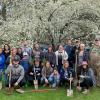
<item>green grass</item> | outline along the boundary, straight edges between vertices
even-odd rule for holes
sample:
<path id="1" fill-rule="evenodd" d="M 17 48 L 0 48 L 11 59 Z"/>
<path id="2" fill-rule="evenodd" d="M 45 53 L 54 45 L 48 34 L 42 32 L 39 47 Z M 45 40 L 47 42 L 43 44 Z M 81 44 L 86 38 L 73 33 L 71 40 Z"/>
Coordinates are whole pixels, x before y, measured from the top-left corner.
<path id="1" fill-rule="evenodd" d="M 100 88 L 91 89 L 90 93 L 87 95 L 86 95 L 79 93 L 75 90 L 74 89 L 74 93 L 73 97 L 67 97 L 66 93 L 66 89 L 64 88 L 58 88 L 57 90 L 53 91 L 51 91 L 43 93 L 29 93 L 19 94 L 15 92 L 14 91 L 13 95 L 6 95 L 4 90 L 1 90 L 0 93 L 0 100 L 100 100 Z"/>

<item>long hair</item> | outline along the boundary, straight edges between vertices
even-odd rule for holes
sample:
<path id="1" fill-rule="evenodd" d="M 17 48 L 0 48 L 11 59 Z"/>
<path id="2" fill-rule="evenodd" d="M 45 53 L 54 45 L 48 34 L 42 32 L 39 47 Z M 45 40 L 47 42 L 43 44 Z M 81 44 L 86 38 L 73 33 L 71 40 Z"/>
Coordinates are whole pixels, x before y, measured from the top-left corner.
<path id="1" fill-rule="evenodd" d="M 7 45 L 8 47 L 9 52 L 10 50 L 11 49 L 9 44 L 7 44 L 5 44 L 4 47 L 4 51 L 6 51 L 6 50 L 5 46 Z"/>

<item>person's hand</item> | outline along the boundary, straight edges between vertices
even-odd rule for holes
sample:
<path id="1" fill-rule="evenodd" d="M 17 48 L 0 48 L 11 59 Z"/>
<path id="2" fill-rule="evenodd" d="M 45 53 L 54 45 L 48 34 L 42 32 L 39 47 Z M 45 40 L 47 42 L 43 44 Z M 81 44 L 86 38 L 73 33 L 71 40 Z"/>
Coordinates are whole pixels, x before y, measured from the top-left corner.
<path id="1" fill-rule="evenodd" d="M 17 81 L 14 85 L 14 86 L 18 86 L 18 82 Z"/>
<path id="2" fill-rule="evenodd" d="M 69 77 L 69 81 L 73 81 L 73 80 L 72 76 L 70 79 Z"/>
<path id="3" fill-rule="evenodd" d="M 85 78 L 85 76 L 81 75 L 80 74 L 80 78 Z"/>
<path id="4" fill-rule="evenodd" d="M 33 75 L 32 71 L 31 73 L 30 71 L 30 75 Z"/>
<path id="5" fill-rule="evenodd" d="M 48 84 L 49 83 L 47 79 L 45 79 L 45 83 Z"/>
<path id="6" fill-rule="evenodd" d="M 12 64 L 10 64 L 8 65 L 12 67 Z"/>
<path id="7" fill-rule="evenodd" d="M 40 75 L 40 73 L 36 74 L 39 75 Z"/>

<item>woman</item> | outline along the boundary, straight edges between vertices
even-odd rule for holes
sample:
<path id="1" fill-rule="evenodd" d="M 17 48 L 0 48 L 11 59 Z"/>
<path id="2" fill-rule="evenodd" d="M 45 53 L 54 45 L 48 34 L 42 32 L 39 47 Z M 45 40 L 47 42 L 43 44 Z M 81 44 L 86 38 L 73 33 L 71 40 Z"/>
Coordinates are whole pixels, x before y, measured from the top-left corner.
<path id="1" fill-rule="evenodd" d="M 66 51 L 65 51 L 63 46 L 61 45 L 59 45 L 59 47 L 57 51 L 55 52 L 56 58 L 56 63 L 59 74 L 62 67 L 63 63 L 63 61 L 68 59 L 68 55 Z"/>
<path id="2" fill-rule="evenodd" d="M 71 68 L 70 66 L 69 68 L 69 62 L 68 61 L 64 61 L 63 66 L 60 72 L 60 85 L 67 85 L 68 83 L 68 86 L 70 82 L 69 80 L 70 76 L 72 81 L 74 76 L 74 72 Z"/>
<path id="3" fill-rule="evenodd" d="M 18 56 L 19 54 L 21 61 L 23 57 L 22 48 L 17 48 L 17 54 Z"/>
<path id="4" fill-rule="evenodd" d="M 53 68 L 51 66 L 49 61 L 46 61 L 45 65 L 42 70 L 42 74 L 41 83 L 46 86 L 49 85 L 49 80 L 50 76 L 53 72 Z"/>
<path id="5" fill-rule="evenodd" d="M 5 57 L 5 60 L 7 60 L 7 59 L 10 54 L 10 47 L 7 43 L 6 45 L 5 43 L 3 53 Z"/>
<path id="6" fill-rule="evenodd" d="M 88 63 L 85 61 L 83 61 L 82 64 L 79 75 L 78 74 L 79 79 L 79 83 L 77 87 L 78 90 L 81 91 L 83 92 L 81 93 L 87 94 L 89 90 L 89 88 L 96 85 L 96 83 L 94 73 L 92 69 L 88 67 Z"/>
<path id="7" fill-rule="evenodd" d="M 78 60 L 77 58 L 78 64 L 77 73 L 78 75 L 81 65 L 82 67 L 82 62 L 85 61 L 87 61 L 88 63 L 89 58 L 89 54 L 86 50 L 85 52 L 85 44 L 81 43 L 79 47 L 78 54 L 77 52 Z"/>
<path id="8" fill-rule="evenodd" d="M 46 61 L 47 59 L 50 63 L 52 68 L 54 68 L 56 64 L 56 57 L 54 52 L 53 51 L 52 46 L 49 46 L 48 48 L 48 52 L 46 54 Z"/>
<path id="9" fill-rule="evenodd" d="M 41 76 L 42 67 L 40 65 L 40 61 L 39 60 L 35 60 L 33 65 L 31 65 L 33 66 L 29 68 L 28 75 L 28 79 L 29 83 L 33 85 L 33 80 L 37 79 L 40 86 Z"/>

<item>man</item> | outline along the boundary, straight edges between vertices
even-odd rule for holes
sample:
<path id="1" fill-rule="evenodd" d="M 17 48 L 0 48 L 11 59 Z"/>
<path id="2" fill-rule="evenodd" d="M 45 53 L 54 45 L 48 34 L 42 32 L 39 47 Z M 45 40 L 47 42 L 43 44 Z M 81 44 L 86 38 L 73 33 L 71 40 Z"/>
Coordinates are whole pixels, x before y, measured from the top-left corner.
<path id="1" fill-rule="evenodd" d="M 25 53 L 27 53 L 27 59 L 31 59 L 32 50 L 31 47 L 28 46 L 28 42 L 26 41 L 24 41 L 22 45 L 23 45 L 22 50 L 23 55 Z"/>
<path id="2" fill-rule="evenodd" d="M 7 80 L 7 82 L 6 86 L 8 87 L 9 85 L 9 81 L 10 81 L 11 88 L 12 87 L 20 87 L 24 86 L 25 82 L 24 81 L 24 69 L 20 64 L 19 66 L 20 58 L 17 54 L 13 59 L 12 61 L 12 65 L 10 64 L 7 68 L 5 72 L 5 74 L 12 77 L 11 78 L 8 82 Z M 17 92 L 23 93 L 23 91 L 19 88 L 20 89 L 16 89 Z M 11 75 L 10 75 L 10 71 L 11 71 Z"/>

